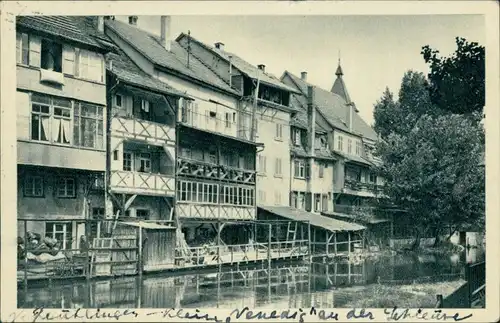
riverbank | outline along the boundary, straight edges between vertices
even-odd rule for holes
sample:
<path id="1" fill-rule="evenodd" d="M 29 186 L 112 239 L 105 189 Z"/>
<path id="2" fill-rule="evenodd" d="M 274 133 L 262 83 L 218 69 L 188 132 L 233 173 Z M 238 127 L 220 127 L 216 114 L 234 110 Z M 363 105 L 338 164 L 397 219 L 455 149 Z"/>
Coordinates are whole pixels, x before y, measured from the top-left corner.
<path id="1" fill-rule="evenodd" d="M 384 285 L 376 284 L 344 288 L 337 290 L 335 294 L 345 294 L 344 303 L 341 307 L 352 308 L 391 308 L 396 306 L 402 308 L 434 308 L 436 304 L 436 295 L 440 294 L 446 297 L 452 293 L 465 283 L 465 280 L 460 279 L 452 281 L 427 283 L 422 283 L 399 285 Z"/>

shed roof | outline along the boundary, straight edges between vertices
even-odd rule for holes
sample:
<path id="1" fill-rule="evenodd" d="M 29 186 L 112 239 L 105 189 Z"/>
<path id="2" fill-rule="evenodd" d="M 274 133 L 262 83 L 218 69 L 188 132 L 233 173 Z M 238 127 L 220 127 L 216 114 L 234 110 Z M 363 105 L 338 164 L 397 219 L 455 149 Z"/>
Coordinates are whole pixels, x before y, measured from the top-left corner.
<path id="1" fill-rule="evenodd" d="M 358 231 L 363 230 L 366 228 L 360 224 L 350 223 L 336 219 L 331 218 L 317 214 L 289 207 L 273 206 L 259 206 L 258 208 L 281 217 L 296 221 L 308 221 L 313 226 L 322 228 L 333 232 L 340 231 Z"/>

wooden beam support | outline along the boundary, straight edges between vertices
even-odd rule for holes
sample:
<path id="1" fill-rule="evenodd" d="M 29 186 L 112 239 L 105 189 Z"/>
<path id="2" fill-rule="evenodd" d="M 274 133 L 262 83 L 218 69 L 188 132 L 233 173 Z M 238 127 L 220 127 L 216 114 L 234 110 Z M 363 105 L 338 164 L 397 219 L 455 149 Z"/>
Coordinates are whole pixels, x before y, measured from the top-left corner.
<path id="1" fill-rule="evenodd" d="M 128 210 L 128 209 L 131 205 L 137 196 L 137 194 L 132 195 L 129 199 L 128 197 L 127 201 L 124 204 L 124 211 Z"/>
<path id="2" fill-rule="evenodd" d="M 334 232 L 334 252 L 336 256 L 338 252 L 337 241 L 337 232 Z"/>

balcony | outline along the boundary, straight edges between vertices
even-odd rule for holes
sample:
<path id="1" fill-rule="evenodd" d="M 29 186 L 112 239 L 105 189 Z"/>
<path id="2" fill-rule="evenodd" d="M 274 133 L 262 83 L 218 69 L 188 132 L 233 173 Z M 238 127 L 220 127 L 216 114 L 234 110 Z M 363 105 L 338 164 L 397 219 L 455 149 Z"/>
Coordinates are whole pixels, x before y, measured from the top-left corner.
<path id="1" fill-rule="evenodd" d="M 344 189 L 345 193 L 362 196 L 374 196 L 378 195 L 382 193 L 382 186 L 374 183 L 363 182 L 356 180 L 346 178 L 344 182 Z"/>
<path id="2" fill-rule="evenodd" d="M 112 191 L 120 193 L 149 195 L 158 196 L 175 196 L 175 179 L 174 175 L 147 173 L 128 171 L 111 171 L 110 178 L 110 187 Z"/>
<path id="3" fill-rule="evenodd" d="M 255 207 L 251 206 L 241 206 L 209 204 L 204 204 L 185 202 L 176 202 L 176 214 L 181 218 L 183 218 L 213 220 L 217 219 L 232 220 L 255 220 L 256 217 L 255 212 Z"/>
<path id="4" fill-rule="evenodd" d="M 247 184 L 255 184 L 255 180 L 256 172 L 253 170 L 240 169 L 240 168 L 214 164 L 182 157 L 177 157 L 177 175 L 210 179 Z"/>
<path id="5" fill-rule="evenodd" d="M 131 117 L 112 117 L 111 126 L 112 135 L 118 136 L 123 138 L 144 141 L 156 145 L 162 145 L 166 143 L 174 144 L 176 138 L 175 127 L 170 125 L 163 124 Z"/>

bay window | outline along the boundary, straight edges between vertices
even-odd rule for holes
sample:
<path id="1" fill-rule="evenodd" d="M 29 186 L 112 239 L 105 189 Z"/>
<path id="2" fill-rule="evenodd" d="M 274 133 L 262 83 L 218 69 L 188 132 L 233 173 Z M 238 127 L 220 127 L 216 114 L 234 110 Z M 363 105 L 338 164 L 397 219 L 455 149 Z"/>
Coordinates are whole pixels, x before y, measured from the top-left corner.
<path id="1" fill-rule="evenodd" d="M 65 144 L 70 144 L 70 140 L 72 136 L 70 124 L 71 124 L 71 101 L 64 99 L 54 99 L 53 102 L 54 107 L 53 128 L 52 126 L 53 134 L 53 142 Z"/>
<path id="2" fill-rule="evenodd" d="M 30 138 L 33 140 L 44 141 L 50 141 L 50 129 L 51 107 L 51 98 L 43 95 L 34 94 L 32 95 L 31 116 L 31 134 Z"/>

